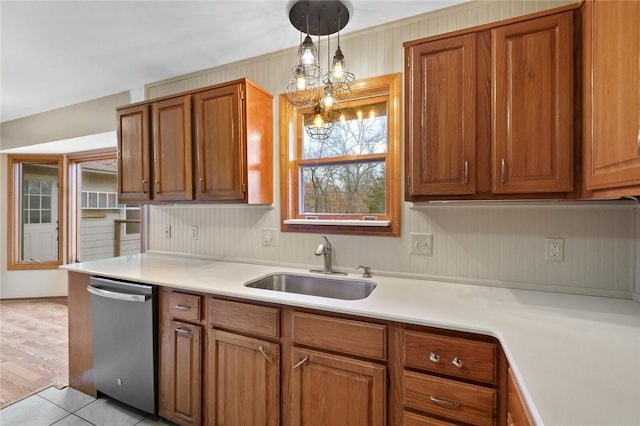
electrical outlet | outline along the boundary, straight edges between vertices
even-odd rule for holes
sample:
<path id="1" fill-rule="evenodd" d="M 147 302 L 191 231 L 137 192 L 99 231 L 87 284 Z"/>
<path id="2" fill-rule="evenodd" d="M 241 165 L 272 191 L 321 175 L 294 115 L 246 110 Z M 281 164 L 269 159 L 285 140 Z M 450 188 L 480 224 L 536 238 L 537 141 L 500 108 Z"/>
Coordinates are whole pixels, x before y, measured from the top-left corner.
<path id="1" fill-rule="evenodd" d="M 546 237 L 546 252 L 545 261 L 556 261 L 560 262 L 563 261 L 564 253 L 563 254 L 564 244 L 564 238 L 556 238 Z"/>
<path id="2" fill-rule="evenodd" d="M 164 234 L 166 239 L 171 239 L 171 225 L 165 225 L 164 228 Z"/>
<path id="3" fill-rule="evenodd" d="M 191 228 L 191 239 L 194 240 L 198 240 L 198 226 L 194 225 L 192 225 Z"/>
<path id="4" fill-rule="evenodd" d="M 433 253 L 433 234 L 429 233 L 410 233 L 410 253 L 418 255 L 431 256 Z"/>
<path id="5" fill-rule="evenodd" d="M 262 245 L 265 246 L 275 246 L 277 245 L 276 236 L 276 229 L 272 228 L 263 228 L 262 231 Z"/>

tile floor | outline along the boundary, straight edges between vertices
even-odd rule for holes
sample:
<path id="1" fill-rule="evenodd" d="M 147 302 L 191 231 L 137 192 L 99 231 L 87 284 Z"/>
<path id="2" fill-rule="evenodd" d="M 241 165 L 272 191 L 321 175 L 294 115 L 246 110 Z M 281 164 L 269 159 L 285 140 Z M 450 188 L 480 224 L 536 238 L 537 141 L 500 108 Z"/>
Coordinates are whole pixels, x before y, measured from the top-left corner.
<path id="1" fill-rule="evenodd" d="M 15 425 L 26 426 L 48 426 L 52 425 L 61 426 L 155 426 L 172 425 L 165 420 L 137 410 L 105 397 L 96 399 L 68 387 L 61 390 L 51 387 L 0 410 L 0 425 L 5 426 Z"/>

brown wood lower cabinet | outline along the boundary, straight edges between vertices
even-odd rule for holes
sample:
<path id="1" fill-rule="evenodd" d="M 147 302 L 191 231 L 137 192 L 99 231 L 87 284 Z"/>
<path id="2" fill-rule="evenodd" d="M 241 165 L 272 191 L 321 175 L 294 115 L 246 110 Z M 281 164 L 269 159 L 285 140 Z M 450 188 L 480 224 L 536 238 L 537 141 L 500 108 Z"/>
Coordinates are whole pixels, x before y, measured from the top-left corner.
<path id="1" fill-rule="evenodd" d="M 489 426 L 494 424 L 494 412 L 497 405 L 497 394 L 496 390 L 484 387 L 414 372 L 404 372 L 404 402 L 406 407 L 441 416 L 478 425 L 485 425 Z"/>
<path id="2" fill-rule="evenodd" d="M 380 426 L 507 425 L 532 425 L 531 416 L 521 417 L 528 409 L 513 379 L 510 385 L 507 414 L 507 362 L 496 339 L 487 336 L 274 304 L 226 299 L 164 287 L 159 293 L 159 415 L 179 425 L 255 425 L 312 426 L 319 425 Z M 85 325 L 90 323 L 90 299 L 84 294 L 88 275 L 69 273 L 70 386 L 87 393 L 94 392 L 91 353 L 84 350 L 91 347 L 91 336 Z"/>
<path id="3" fill-rule="evenodd" d="M 519 388 L 511 369 L 509 367 L 508 374 L 507 397 L 507 418 L 506 422 L 507 426 L 534 426 L 535 424 L 524 400 L 524 398 Z"/>
<path id="4" fill-rule="evenodd" d="M 291 424 L 308 426 L 343 425 L 382 426 L 386 424 L 386 367 L 375 363 L 343 357 L 306 349 L 292 348 L 293 371 L 291 377 L 291 403 L 290 408 Z"/>
<path id="5" fill-rule="evenodd" d="M 210 391 L 206 401 L 208 405 L 208 425 L 254 425 L 275 426 L 279 425 L 280 391 L 280 348 L 279 344 L 214 329 L 208 329 L 208 356 L 207 381 Z"/>
<path id="6" fill-rule="evenodd" d="M 162 332 L 162 336 L 159 373 L 160 379 L 159 415 L 181 425 L 200 425 L 202 417 L 201 381 L 202 377 L 202 326 L 171 320 Z"/>

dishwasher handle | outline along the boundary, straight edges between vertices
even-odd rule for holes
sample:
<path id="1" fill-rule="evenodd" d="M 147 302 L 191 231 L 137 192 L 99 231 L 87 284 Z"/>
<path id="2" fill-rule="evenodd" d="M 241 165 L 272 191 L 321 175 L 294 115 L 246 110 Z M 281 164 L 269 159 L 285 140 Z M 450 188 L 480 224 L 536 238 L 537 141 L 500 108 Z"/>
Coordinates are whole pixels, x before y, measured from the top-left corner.
<path id="1" fill-rule="evenodd" d="M 122 293 L 114 291 L 108 290 L 95 286 L 89 285 L 87 287 L 87 291 L 97 296 L 113 299 L 126 301 L 137 302 L 145 302 L 151 298 L 151 294 L 140 294 Z"/>

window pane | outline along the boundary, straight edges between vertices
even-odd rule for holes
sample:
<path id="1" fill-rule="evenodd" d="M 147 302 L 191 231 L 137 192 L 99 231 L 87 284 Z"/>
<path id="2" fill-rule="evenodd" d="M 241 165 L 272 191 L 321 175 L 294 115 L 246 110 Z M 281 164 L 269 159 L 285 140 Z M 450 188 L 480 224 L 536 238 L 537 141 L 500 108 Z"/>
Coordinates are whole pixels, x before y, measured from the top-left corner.
<path id="1" fill-rule="evenodd" d="M 30 198 L 30 206 L 28 206 L 32 209 L 39 209 L 40 207 L 40 196 L 38 195 L 31 195 Z"/>
<path id="2" fill-rule="evenodd" d="M 308 159 L 334 157 L 349 155 L 387 153 L 387 106 L 386 102 L 372 104 L 342 109 L 342 113 L 339 121 L 335 123 L 330 136 L 325 139 L 312 139 L 303 131 L 303 158 Z"/>
<path id="3" fill-rule="evenodd" d="M 39 194 L 40 192 L 40 182 L 38 181 L 27 181 L 28 187 L 28 193 L 33 194 Z"/>
<path id="4" fill-rule="evenodd" d="M 24 209 L 28 209 L 29 207 L 29 195 L 24 194 L 23 197 L 23 203 L 22 208 Z"/>
<path id="5" fill-rule="evenodd" d="M 40 223 L 40 211 L 38 210 L 29 210 L 29 223 L 32 224 L 36 224 Z"/>
<path id="6" fill-rule="evenodd" d="M 41 193 L 45 195 L 51 195 L 52 193 L 52 186 L 51 182 L 47 181 L 42 181 L 41 184 Z"/>
<path id="7" fill-rule="evenodd" d="M 384 214 L 386 194 L 385 185 L 385 163 L 381 161 L 321 166 L 307 166 L 301 167 L 302 194 L 301 213 L 362 214 Z"/>
<path id="8" fill-rule="evenodd" d="M 51 209 L 51 196 L 43 196 L 41 199 L 41 205 L 42 209 Z"/>
<path id="9" fill-rule="evenodd" d="M 41 223 L 51 223 L 51 210 L 42 210 L 41 213 Z"/>

